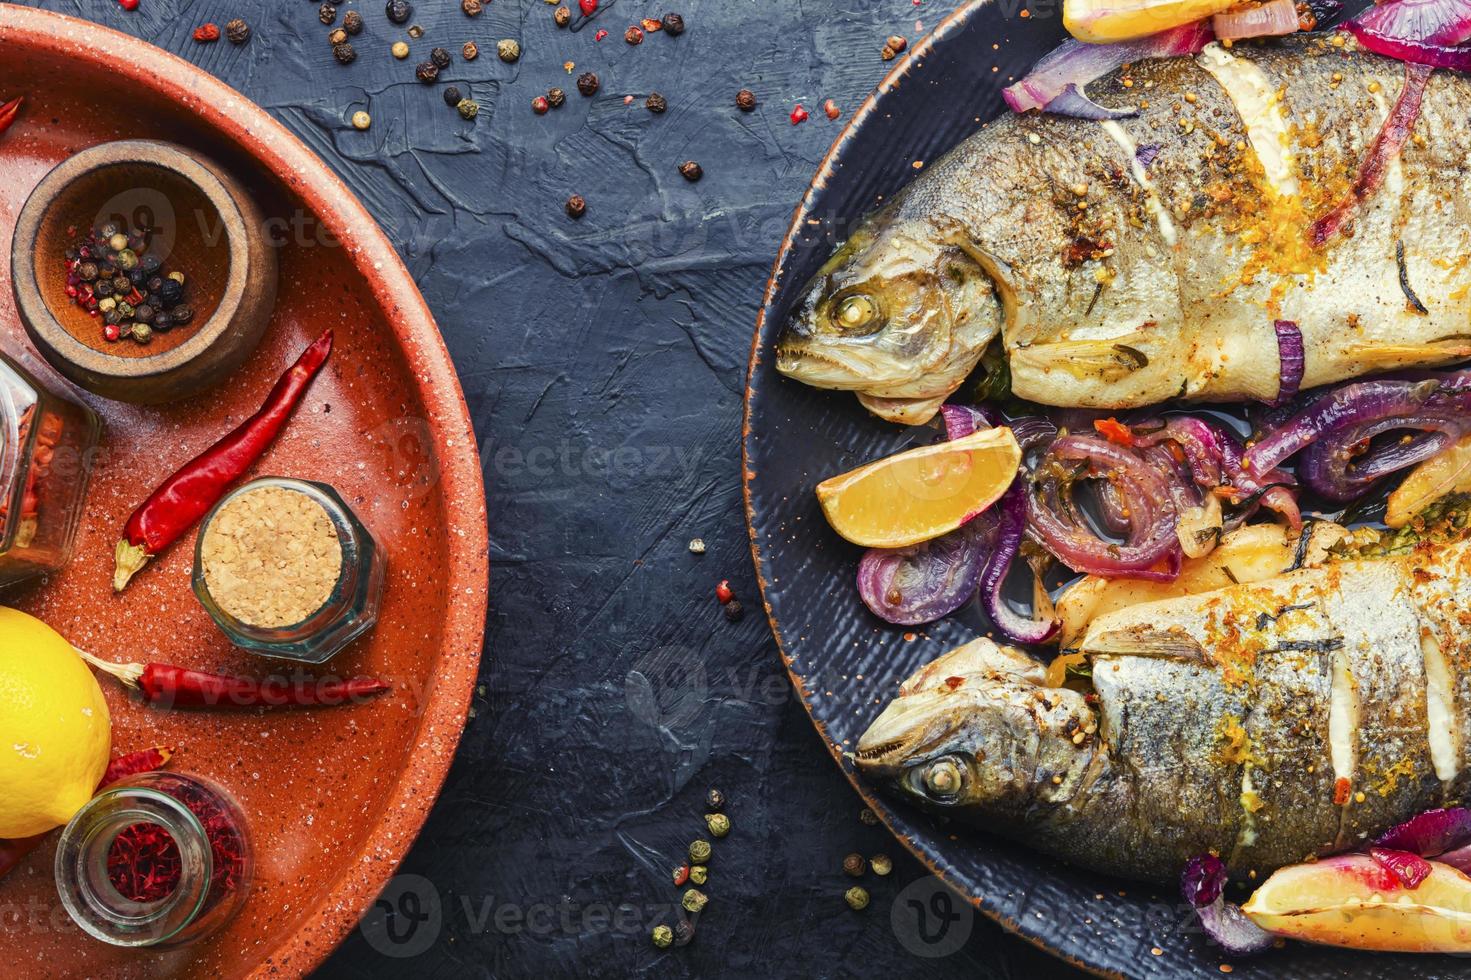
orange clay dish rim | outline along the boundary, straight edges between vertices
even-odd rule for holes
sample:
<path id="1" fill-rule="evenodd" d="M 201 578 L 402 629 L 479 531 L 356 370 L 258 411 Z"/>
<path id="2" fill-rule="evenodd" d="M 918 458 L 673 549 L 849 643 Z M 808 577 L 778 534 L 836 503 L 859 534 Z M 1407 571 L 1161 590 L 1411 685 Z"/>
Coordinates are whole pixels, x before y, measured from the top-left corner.
<path id="1" fill-rule="evenodd" d="M 1119 975 L 1091 965 L 1021 929 L 1020 924 L 985 903 L 982 896 L 967 893 L 948 877 L 945 870 L 893 824 L 888 808 L 860 780 L 856 771 L 842 765 L 842 749 L 831 740 L 822 724 L 813 716 L 804 679 L 797 673 L 766 594 L 768 586 L 756 533 L 752 494 L 753 473 L 750 455 L 752 387 L 763 354 L 762 341 L 767 314 L 780 286 L 782 266 L 805 221 L 814 196 L 836 174 L 836 159 L 853 132 L 876 108 L 880 98 L 895 87 L 931 53 L 937 43 L 966 24 L 971 15 L 994 0 L 971 0 L 941 20 L 930 34 L 915 43 L 856 110 L 817 167 L 812 180 L 798 204 L 774 262 L 756 324 L 748 366 L 742 429 L 743 495 L 752 556 L 767 618 L 790 680 L 805 711 L 839 769 L 900 845 L 971 905 L 1013 935 L 1079 969 L 1104 978 Z"/>
<path id="2" fill-rule="evenodd" d="M 488 588 L 488 532 L 483 515 L 484 486 L 469 414 L 454 368 L 432 315 L 399 256 L 365 208 L 334 173 L 298 139 L 249 99 L 192 64 L 134 37 L 63 15 L 0 3 L 0 44 L 19 44 L 50 53 L 62 61 L 93 63 L 124 82 L 157 92 L 189 108 L 205 126 L 228 138 L 279 176 L 345 246 L 359 274 L 378 290 L 425 409 L 434 444 L 441 454 L 441 484 L 446 498 L 483 502 L 480 513 L 449 515 L 446 595 L 467 598 L 450 606 L 436 675 L 419 722 L 420 732 L 450 733 L 456 745 L 463 731 L 478 670 L 487 607 L 481 602 Z M 380 816 L 354 860 L 348 860 L 321 903 L 273 949 L 262 948 L 254 976 L 304 975 L 320 964 L 352 930 L 391 876 L 418 835 L 442 787 L 454 753 L 412 754 L 390 789 Z M 126 60 L 115 57 L 121 49 L 130 52 Z"/>

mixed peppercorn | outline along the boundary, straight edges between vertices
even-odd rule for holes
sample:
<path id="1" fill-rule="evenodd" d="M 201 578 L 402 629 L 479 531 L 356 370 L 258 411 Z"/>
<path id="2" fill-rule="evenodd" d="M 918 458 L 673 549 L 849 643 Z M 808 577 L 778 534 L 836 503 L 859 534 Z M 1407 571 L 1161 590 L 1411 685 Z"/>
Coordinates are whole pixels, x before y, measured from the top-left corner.
<path id="1" fill-rule="evenodd" d="M 149 252 L 150 238 L 144 231 L 106 222 L 79 237 L 76 227 L 68 230 L 75 243 L 64 251 L 67 267 L 65 293 L 81 309 L 101 320 L 104 339 L 114 343 L 127 337 L 141 344 L 150 343 L 154 334 L 190 324 L 196 315 L 185 301 L 185 273 L 164 268 L 161 258 Z"/>
<path id="2" fill-rule="evenodd" d="M 709 879 L 708 865 L 714 851 L 709 840 L 696 839 L 689 844 L 687 850 L 687 862 L 674 868 L 671 877 L 674 887 L 687 889 L 681 895 L 680 908 L 690 916 L 696 916 L 707 907 L 709 897 L 697 887 L 685 886 L 705 886 Z M 723 793 L 712 787 L 707 793 L 705 801 L 709 812 L 704 817 L 710 835 L 718 839 L 727 836 L 731 830 L 731 821 L 723 811 L 726 801 Z M 673 927 L 663 924 L 654 927 L 651 938 L 655 947 L 665 949 L 672 945 L 685 945 L 693 938 L 694 926 L 691 918 L 681 917 Z"/>

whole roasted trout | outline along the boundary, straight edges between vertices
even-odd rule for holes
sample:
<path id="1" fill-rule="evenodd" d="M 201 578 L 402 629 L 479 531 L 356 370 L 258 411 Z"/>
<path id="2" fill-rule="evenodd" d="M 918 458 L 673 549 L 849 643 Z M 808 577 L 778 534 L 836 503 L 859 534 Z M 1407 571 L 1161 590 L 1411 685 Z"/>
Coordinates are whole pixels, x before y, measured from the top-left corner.
<path id="1" fill-rule="evenodd" d="M 1118 876 L 1163 881 L 1175 877 L 1191 857 L 1212 849 L 1237 873 L 1266 872 L 1310 857 L 1345 850 L 1426 809 L 1467 800 L 1471 778 L 1471 544 L 1460 543 L 1372 561 L 1345 561 L 1202 594 L 1147 603 L 1107 613 L 1094 621 L 1078 644 L 1091 663 L 1091 690 L 1046 687 L 1043 668 L 1023 654 L 979 638 L 916 672 L 860 740 L 854 757 L 861 771 L 927 807 L 954 815 L 1082 866 Z"/>
<path id="2" fill-rule="evenodd" d="M 986 346 L 1000 334 L 1016 395 L 1045 404 L 1107 408 L 1148 405 L 1176 397 L 1215 401 L 1275 399 L 1280 388 L 1281 356 L 1274 321 L 1296 322 L 1305 354 L 1304 388 L 1378 370 L 1447 363 L 1471 355 L 1471 169 L 1471 79 L 1421 70 L 1316 37 L 1225 47 L 1212 43 L 1197 56 L 1135 63 L 1091 85 L 1089 95 L 1112 108 L 1139 107 L 1136 117 L 1099 122 L 1048 115 L 1006 114 L 957 147 L 859 228 L 817 275 L 777 344 L 779 370 L 815 386 L 853 390 L 868 409 L 895 422 L 925 422 L 973 370 Z"/>

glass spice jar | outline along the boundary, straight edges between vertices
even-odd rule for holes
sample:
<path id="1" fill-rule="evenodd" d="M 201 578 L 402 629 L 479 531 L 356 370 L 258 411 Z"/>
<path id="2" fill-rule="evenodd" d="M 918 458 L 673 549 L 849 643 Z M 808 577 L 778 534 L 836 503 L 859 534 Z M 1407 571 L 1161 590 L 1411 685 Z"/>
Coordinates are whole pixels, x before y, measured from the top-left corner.
<path id="1" fill-rule="evenodd" d="M 54 867 L 59 896 L 69 915 L 88 935 L 113 945 L 131 947 L 182 945 L 202 938 L 221 928 L 238 911 L 250 887 L 253 865 L 250 837 L 240 808 L 221 786 L 200 776 L 151 771 L 125 779 L 100 792 L 65 826 L 58 844 Z"/>
<path id="2" fill-rule="evenodd" d="M 70 559 L 83 507 L 86 487 L 102 423 L 92 411 L 47 389 L 11 360 L 0 354 L 0 588 L 37 575 L 58 572 Z"/>
<path id="3" fill-rule="evenodd" d="M 281 477 L 265 477 L 244 485 L 223 498 L 206 517 L 197 537 L 193 576 L 193 591 L 215 622 L 236 646 L 269 656 L 320 665 L 375 626 L 387 569 L 383 548 L 334 488 L 326 484 Z M 297 575 L 305 564 L 320 570 L 327 561 L 330 574 Z"/>

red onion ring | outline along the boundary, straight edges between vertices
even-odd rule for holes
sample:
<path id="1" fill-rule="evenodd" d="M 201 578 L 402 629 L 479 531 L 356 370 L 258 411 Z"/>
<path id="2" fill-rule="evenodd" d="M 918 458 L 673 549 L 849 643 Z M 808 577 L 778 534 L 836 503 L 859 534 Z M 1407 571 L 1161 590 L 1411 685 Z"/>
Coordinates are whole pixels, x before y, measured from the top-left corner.
<path id="1" fill-rule="evenodd" d="M 1018 614 L 1007 602 L 1002 593 L 1028 523 L 1025 477 L 1018 477 L 999 502 L 1000 516 L 995 543 L 980 579 L 980 592 L 984 608 L 998 631 L 1011 641 L 1024 644 L 1043 644 L 1055 634 L 1060 624 L 1054 620 L 1040 620 Z"/>
<path id="2" fill-rule="evenodd" d="M 1267 2 L 1254 4 L 1211 16 L 1211 24 L 1217 38 L 1223 40 L 1234 40 L 1268 36 L 1279 36 L 1294 33 L 1299 30 L 1299 17 L 1293 0 L 1267 0 Z"/>
<path id="3" fill-rule="evenodd" d="M 1032 109 L 1051 109 L 1054 102 L 1070 88 L 1094 109 L 1083 107 L 1084 111 L 1107 110 L 1085 98 L 1082 87 L 1126 63 L 1134 63 L 1145 59 L 1175 57 L 1196 53 L 1214 38 L 1209 25 L 1202 21 L 1139 39 L 1113 44 L 1088 44 L 1069 39 L 1040 60 L 1024 78 L 1003 90 L 1003 98 L 1014 111 L 1023 112 Z M 1080 103 L 1075 101 L 1058 107 L 1077 109 Z M 1127 110 L 1128 115 L 1136 114 L 1138 110 Z"/>
<path id="4" fill-rule="evenodd" d="M 1181 895 L 1196 912 L 1208 936 L 1232 955 L 1244 956 L 1261 952 L 1275 945 L 1275 938 L 1250 920 L 1238 905 L 1225 901 L 1224 888 L 1227 881 L 1227 873 L 1224 863 L 1217 857 L 1207 853 L 1192 859 L 1181 874 Z"/>
<path id="5" fill-rule="evenodd" d="M 978 588 L 996 537 L 997 520 L 989 509 L 954 531 L 933 540 L 902 549 L 870 549 L 860 561 L 857 572 L 858 591 L 863 602 L 879 618 L 896 625 L 914 626 L 936 621 L 960 608 L 974 596 Z"/>
<path id="6" fill-rule="evenodd" d="M 1271 404 L 1274 408 L 1290 401 L 1298 394 L 1305 370 L 1305 355 L 1303 337 L 1295 321 L 1277 319 L 1274 323 L 1278 346 L 1280 366 L 1279 371 L 1279 392 Z"/>
<path id="7" fill-rule="evenodd" d="M 1471 844 L 1471 810 L 1464 807 L 1452 807 L 1427 811 L 1385 832 L 1374 842 L 1380 847 L 1411 852 L 1424 857 L 1435 857 L 1449 851 Z"/>
<path id="8" fill-rule="evenodd" d="M 1471 0 L 1389 0 L 1372 4 L 1357 16 L 1348 22 L 1348 26 L 1356 26 L 1368 29 L 1384 37 L 1409 39 L 1428 44 L 1451 46 L 1460 45 L 1471 39 Z"/>

